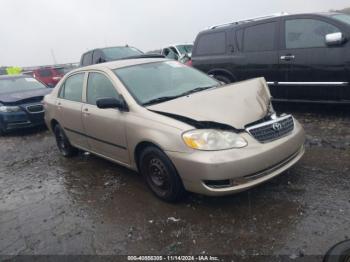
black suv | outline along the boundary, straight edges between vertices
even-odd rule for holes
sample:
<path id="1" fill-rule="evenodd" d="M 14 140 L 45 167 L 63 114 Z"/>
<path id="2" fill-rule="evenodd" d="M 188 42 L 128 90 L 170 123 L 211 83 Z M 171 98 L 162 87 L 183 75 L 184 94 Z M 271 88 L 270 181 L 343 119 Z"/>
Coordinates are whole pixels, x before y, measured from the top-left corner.
<path id="1" fill-rule="evenodd" d="M 81 66 L 86 66 L 94 64 L 123 59 L 131 57 L 138 57 L 143 55 L 144 53 L 136 48 L 128 46 L 118 46 L 116 47 L 99 48 L 97 49 L 91 50 L 85 53 L 81 56 L 80 65 Z"/>
<path id="2" fill-rule="evenodd" d="M 337 13 L 303 14 L 289 15 L 283 13 L 270 16 L 251 19 L 212 27 L 199 33 L 196 39 L 192 53 L 192 65 L 223 82 L 228 83 L 261 76 L 265 77 L 268 82 L 272 94 L 275 100 L 288 101 L 331 102 L 350 103 L 350 39 L 350 15 Z"/>

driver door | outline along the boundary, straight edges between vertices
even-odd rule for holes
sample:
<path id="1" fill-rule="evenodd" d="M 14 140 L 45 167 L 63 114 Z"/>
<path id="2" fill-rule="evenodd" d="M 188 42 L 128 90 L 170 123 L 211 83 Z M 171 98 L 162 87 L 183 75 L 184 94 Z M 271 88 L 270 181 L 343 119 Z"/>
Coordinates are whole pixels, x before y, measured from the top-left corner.
<path id="1" fill-rule="evenodd" d="M 121 163 L 128 164 L 129 162 L 129 154 L 128 154 L 124 120 L 125 112 L 122 112 L 117 109 L 101 109 L 96 106 L 96 101 L 100 98 L 119 98 L 119 95 L 114 85 L 107 75 L 101 72 L 89 72 L 88 77 L 86 91 L 86 102 L 82 109 L 82 115 L 83 123 L 88 140 L 90 150 Z"/>
<path id="2" fill-rule="evenodd" d="M 326 35 L 342 31 L 337 25 L 332 23 L 326 19 L 311 17 L 313 16 L 304 16 L 296 18 L 287 18 L 283 19 L 282 28 L 282 48 L 279 53 L 281 75 L 285 78 L 279 84 L 278 89 L 284 94 L 283 98 L 299 100 L 313 100 L 317 101 L 328 100 L 337 100 L 344 99 L 345 90 L 348 79 L 346 68 L 346 61 L 348 45 L 327 46 L 326 41 Z"/>

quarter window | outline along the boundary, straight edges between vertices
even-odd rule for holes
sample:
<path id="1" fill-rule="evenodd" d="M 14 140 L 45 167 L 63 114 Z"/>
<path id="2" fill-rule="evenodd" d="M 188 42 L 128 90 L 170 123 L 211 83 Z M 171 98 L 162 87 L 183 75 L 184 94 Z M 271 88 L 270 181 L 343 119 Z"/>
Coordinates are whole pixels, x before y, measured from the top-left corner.
<path id="1" fill-rule="evenodd" d="M 87 103 L 94 105 L 96 105 L 96 100 L 97 100 L 101 98 L 117 98 L 119 97 L 117 92 L 111 81 L 104 75 L 100 73 L 89 73 L 87 89 Z"/>
<path id="2" fill-rule="evenodd" d="M 224 32 L 215 32 L 217 33 L 212 33 L 203 35 L 199 37 L 196 54 L 199 55 L 217 55 L 226 53 L 226 33 Z"/>
<path id="3" fill-rule="evenodd" d="M 245 52 L 272 51 L 275 49 L 276 29 L 276 22 L 273 22 L 269 23 L 261 24 L 249 27 L 244 30 L 244 33 L 243 48 Z"/>
<path id="4" fill-rule="evenodd" d="M 285 24 L 285 45 L 287 49 L 303 48 L 322 47 L 326 47 L 325 37 L 327 34 L 339 32 L 341 31 L 338 28 L 326 22 L 320 20 L 310 19 L 297 19 L 293 20 L 287 20 Z"/>
<path id="5" fill-rule="evenodd" d="M 79 102 L 83 101 L 82 100 L 82 94 L 84 78 L 84 73 L 79 73 L 68 77 L 60 91 L 59 96 L 60 97 L 69 100 Z"/>

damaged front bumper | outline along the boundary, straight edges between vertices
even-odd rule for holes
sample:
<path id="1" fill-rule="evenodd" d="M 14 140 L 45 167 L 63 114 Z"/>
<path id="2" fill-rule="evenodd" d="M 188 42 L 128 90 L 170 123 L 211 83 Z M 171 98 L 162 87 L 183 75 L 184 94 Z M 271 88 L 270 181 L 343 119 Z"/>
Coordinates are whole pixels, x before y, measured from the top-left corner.
<path id="1" fill-rule="evenodd" d="M 260 143 L 247 133 L 241 134 L 248 142 L 248 146 L 244 148 L 210 152 L 206 151 L 194 151 L 190 153 L 167 152 L 183 181 L 185 188 L 189 191 L 205 195 L 216 196 L 224 195 L 241 192 L 267 181 L 280 174 L 298 162 L 304 153 L 304 145 L 305 137 L 304 130 L 296 120 L 293 131 L 285 137 L 266 143 Z"/>

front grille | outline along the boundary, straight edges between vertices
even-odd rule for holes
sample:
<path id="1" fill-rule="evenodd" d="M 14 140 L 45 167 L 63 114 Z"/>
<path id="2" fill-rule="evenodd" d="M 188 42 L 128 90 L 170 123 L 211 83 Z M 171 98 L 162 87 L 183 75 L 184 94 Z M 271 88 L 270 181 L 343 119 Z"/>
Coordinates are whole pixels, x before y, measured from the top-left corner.
<path id="1" fill-rule="evenodd" d="M 264 143 L 272 141 L 280 138 L 290 133 L 294 128 L 294 121 L 292 116 L 290 115 L 289 115 L 284 117 L 257 125 L 247 128 L 247 131 L 256 139 L 260 142 Z"/>
<path id="2" fill-rule="evenodd" d="M 31 105 L 26 107 L 27 111 L 30 113 L 39 113 L 44 112 L 44 108 L 42 104 L 38 104 L 36 105 Z"/>

